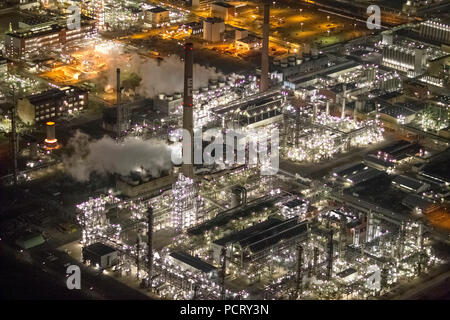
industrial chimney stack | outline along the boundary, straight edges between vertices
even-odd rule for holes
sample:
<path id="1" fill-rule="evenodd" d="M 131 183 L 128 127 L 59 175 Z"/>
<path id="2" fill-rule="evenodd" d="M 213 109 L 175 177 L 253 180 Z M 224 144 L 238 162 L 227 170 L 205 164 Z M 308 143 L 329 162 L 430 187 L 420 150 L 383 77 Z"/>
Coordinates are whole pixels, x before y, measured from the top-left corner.
<path id="1" fill-rule="evenodd" d="M 183 175 L 192 179 L 194 178 L 194 174 L 193 161 L 194 157 L 193 138 L 193 96 L 192 92 L 193 88 L 193 43 L 186 43 L 184 47 L 185 49 L 185 62 L 184 85 L 183 115 L 183 129 L 187 130 L 190 134 L 191 139 L 188 139 L 191 141 L 183 141 L 183 158 L 182 171 Z"/>
<path id="2" fill-rule="evenodd" d="M 121 96 L 120 95 L 120 68 L 117 68 L 116 73 L 117 71 L 117 77 L 116 92 L 117 96 L 116 107 L 116 114 L 117 120 L 116 118 L 117 130 L 117 137 L 118 141 L 119 141 L 121 137 L 122 123 L 122 109 L 120 105 Z"/>
<path id="3" fill-rule="evenodd" d="M 117 104 L 120 104 L 121 97 L 120 86 L 121 82 L 120 77 L 120 68 L 117 68 L 116 73 L 117 71 L 117 81 L 116 88 L 117 100 Z"/>
<path id="4" fill-rule="evenodd" d="M 269 71 L 269 58 L 268 54 L 269 50 L 269 31 L 270 9 L 270 5 L 268 0 L 265 0 L 264 7 L 263 33 L 262 45 L 261 68 L 260 92 L 264 92 L 268 89 L 269 83 L 268 75 Z"/>

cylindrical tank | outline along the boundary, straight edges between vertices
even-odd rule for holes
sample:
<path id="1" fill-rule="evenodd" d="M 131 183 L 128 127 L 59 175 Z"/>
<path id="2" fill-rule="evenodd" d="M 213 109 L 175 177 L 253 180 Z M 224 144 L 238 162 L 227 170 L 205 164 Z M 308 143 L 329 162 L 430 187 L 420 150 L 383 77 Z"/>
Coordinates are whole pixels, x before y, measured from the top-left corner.
<path id="1" fill-rule="evenodd" d="M 158 97 L 160 100 L 164 100 L 165 98 L 165 94 L 161 93 L 158 95 Z"/>
<path id="2" fill-rule="evenodd" d="M 46 122 L 46 139 L 44 140 L 45 144 L 45 147 L 48 149 L 54 149 L 58 148 L 58 142 L 56 138 L 55 129 L 55 122 L 51 121 L 47 121 L 49 122 Z"/>
<path id="3" fill-rule="evenodd" d="M 173 96 L 171 95 L 167 95 L 166 98 L 167 101 L 172 101 L 173 100 Z"/>
<path id="4" fill-rule="evenodd" d="M 46 137 L 48 140 L 52 140 L 55 139 L 55 123 L 51 121 L 50 121 L 46 123 Z"/>
<path id="5" fill-rule="evenodd" d="M 247 192 L 245 188 L 241 186 L 236 186 L 232 188 L 231 193 L 231 207 L 233 208 L 242 205 L 246 204 L 247 196 Z"/>
<path id="6" fill-rule="evenodd" d="M 175 92 L 177 93 L 174 93 L 173 97 L 174 95 L 174 99 L 180 99 L 182 96 L 183 95 L 179 92 Z"/>

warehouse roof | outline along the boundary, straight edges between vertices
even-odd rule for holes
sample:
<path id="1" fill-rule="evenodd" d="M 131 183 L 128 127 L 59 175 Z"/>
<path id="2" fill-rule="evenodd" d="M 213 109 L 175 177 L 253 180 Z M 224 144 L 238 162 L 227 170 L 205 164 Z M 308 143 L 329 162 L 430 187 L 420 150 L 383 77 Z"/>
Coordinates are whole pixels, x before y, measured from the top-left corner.
<path id="1" fill-rule="evenodd" d="M 306 231 L 307 229 L 307 225 L 306 221 L 300 222 L 297 217 L 287 220 L 281 220 L 273 218 L 270 218 L 265 221 L 215 241 L 214 243 L 223 246 L 232 243 L 238 243 L 242 247 L 248 247 L 253 253 L 261 251 L 278 243 L 283 240 L 289 239 Z"/>
<path id="2" fill-rule="evenodd" d="M 175 252 L 170 253 L 170 256 L 175 259 L 180 261 L 193 267 L 196 269 L 201 271 L 207 273 L 211 272 L 217 269 L 217 268 L 210 264 L 204 261 L 185 252 L 179 251 Z"/>
<path id="3" fill-rule="evenodd" d="M 229 8 L 233 8 L 234 6 L 227 3 L 221 2 L 214 2 L 213 5 L 222 6 L 220 7 Z"/>
<path id="4" fill-rule="evenodd" d="M 294 208 L 302 205 L 307 204 L 307 202 L 301 199 L 294 199 L 292 200 L 285 203 L 284 202 L 284 206 L 288 207 L 289 208 Z"/>
<path id="5" fill-rule="evenodd" d="M 86 247 L 85 250 L 89 252 L 98 256 L 103 256 L 114 252 L 118 250 L 99 242 L 97 242 Z"/>
<path id="6" fill-rule="evenodd" d="M 407 176 L 402 175 L 398 175 L 400 176 L 395 177 L 392 182 L 394 184 L 405 188 L 416 192 L 422 187 L 426 184 L 421 181 Z"/>
<path id="7" fill-rule="evenodd" d="M 381 174 L 383 172 L 373 168 L 368 168 L 368 169 L 349 176 L 347 178 L 348 181 L 354 184 L 362 183 L 363 182 L 371 179 Z"/>
<path id="8" fill-rule="evenodd" d="M 48 90 L 41 93 L 35 94 L 32 95 L 27 97 L 30 102 L 31 103 L 35 105 L 44 102 L 51 100 L 57 100 L 62 98 L 66 94 L 59 89 L 54 88 L 49 90 Z"/>
<path id="9" fill-rule="evenodd" d="M 347 175 L 354 174 L 355 174 L 363 170 L 367 169 L 367 167 L 364 163 L 360 162 L 359 163 L 353 164 L 348 165 L 348 164 L 338 167 L 333 170 L 334 175 L 343 177 L 344 179 Z"/>
<path id="10" fill-rule="evenodd" d="M 158 13 L 167 12 L 168 10 L 164 8 L 160 7 L 156 7 L 149 10 L 149 11 L 153 13 Z"/>
<path id="11" fill-rule="evenodd" d="M 357 272 L 357 270 L 353 268 L 348 268 L 337 274 L 337 276 L 341 278 L 345 278 Z"/>

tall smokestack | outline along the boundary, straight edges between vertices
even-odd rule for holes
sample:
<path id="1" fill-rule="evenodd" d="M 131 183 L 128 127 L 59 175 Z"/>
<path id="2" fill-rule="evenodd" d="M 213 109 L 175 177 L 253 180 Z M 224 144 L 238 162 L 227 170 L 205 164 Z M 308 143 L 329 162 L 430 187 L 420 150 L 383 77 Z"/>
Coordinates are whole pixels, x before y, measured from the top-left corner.
<path id="1" fill-rule="evenodd" d="M 13 163 L 13 182 L 15 186 L 17 183 L 17 160 L 18 144 L 17 140 L 16 123 L 16 100 L 15 89 L 14 87 L 12 92 L 13 98 L 12 115 L 11 119 L 12 121 L 11 123 L 12 127 L 11 138 L 11 148 Z"/>
<path id="2" fill-rule="evenodd" d="M 183 175 L 192 179 L 194 178 L 194 171 L 193 167 L 194 151 L 193 136 L 194 138 L 193 129 L 193 97 L 192 93 L 193 87 L 193 43 L 186 43 L 184 47 L 185 49 L 185 62 L 184 85 L 183 115 L 183 129 L 187 130 L 190 134 L 190 141 L 183 141 L 183 158 L 182 171 Z"/>
<path id="3" fill-rule="evenodd" d="M 269 31 L 270 9 L 270 5 L 268 0 L 265 0 L 264 7 L 263 33 L 262 45 L 261 68 L 260 92 L 263 92 L 267 90 L 269 85 L 268 72 L 269 74 L 269 59 L 268 55 L 269 47 Z"/>
<path id="4" fill-rule="evenodd" d="M 116 73 L 117 71 L 117 81 L 116 88 L 117 100 L 117 104 L 120 104 L 121 97 L 120 86 L 121 83 L 120 78 L 120 68 L 117 68 Z"/>
<path id="5" fill-rule="evenodd" d="M 120 68 L 117 68 L 116 73 L 117 71 L 117 77 L 116 92 L 117 96 L 116 103 L 116 112 L 117 120 L 116 118 L 117 128 L 117 137 L 118 141 L 119 141 L 121 137 L 122 123 L 122 109 L 120 106 L 121 101 L 120 88 Z"/>

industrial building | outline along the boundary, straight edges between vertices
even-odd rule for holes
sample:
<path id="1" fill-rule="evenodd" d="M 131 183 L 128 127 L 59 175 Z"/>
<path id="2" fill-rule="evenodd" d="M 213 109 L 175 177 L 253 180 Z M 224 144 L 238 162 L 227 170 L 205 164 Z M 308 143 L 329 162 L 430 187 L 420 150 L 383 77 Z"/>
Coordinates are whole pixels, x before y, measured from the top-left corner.
<path id="1" fill-rule="evenodd" d="M 414 178 L 402 175 L 399 175 L 392 180 L 393 185 L 408 191 L 416 194 L 421 193 L 427 190 L 430 186 L 430 185 Z"/>
<path id="2" fill-rule="evenodd" d="M 145 22 L 149 23 L 150 24 L 159 25 L 170 22 L 169 21 L 169 10 L 166 9 L 161 7 L 156 7 L 145 11 Z"/>
<path id="3" fill-rule="evenodd" d="M 230 18 L 234 17 L 235 13 L 235 7 L 232 5 L 228 3 L 224 2 L 213 2 L 211 5 L 211 13 L 212 17 L 219 18 L 226 21 Z"/>
<path id="4" fill-rule="evenodd" d="M 432 19 L 425 21 L 421 22 L 419 26 L 419 31 L 420 35 L 426 38 L 446 44 L 450 44 L 450 24 L 448 20 L 446 21 L 442 19 Z"/>
<path id="5" fill-rule="evenodd" d="M 97 242 L 83 248 L 83 252 L 82 253 L 84 261 L 89 261 L 91 265 L 96 266 L 103 269 L 108 268 L 114 265 L 118 262 L 118 254 L 117 250 L 111 247 L 99 242 Z"/>
<path id="6" fill-rule="evenodd" d="M 228 123 L 230 127 L 236 128 L 249 127 L 255 127 L 273 122 L 282 118 L 282 112 L 285 101 L 285 96 L 278 92 L 274 91 L 267 92 L 252 96 L 248 98 L 237 101 L 222 107 L 218 107 L 213 110 L 214 114 Z"/>
<path id="7" fill-rule="evenodd" d="M 270 250 L 280 249 L 280 247 L 286 246 L 290 243 L 306 235 L 307 225 L 307 221 L 299 222 L 299 218 L 295 217 L 287 220 L 279 220 L 274 218 L 270 218 L 265 221 L 248 228 L 215 241 L 210 245 L 213 252 L 214 260 L 220 264 L 222 248 L 227 248 L 227 257 L 230 262 L 238 264 L 242 267 L 251 261 L 260 259 L 269 254 Z"/>
<path id="8" fill-rule="evenodd" d="M 180 111 L 180 110 L 182 106 L 183 98 L 181 93 L 175 92 L 177 93 L 169 94 L 164 94 L 162 93 L 157 96 L 154 100 L 154 109 L 159 113 L 162 115 L 166 115 L 167 116 L 175 114 Z"/>
<path id="9" fill-rule="evenodd" d="M 242 37 L 238 39 L 235 40 L 235 44 L 237 49 L 249 51 L 252 50 L 259 50 L 262 46 L 262 39 L 256 36 L 250 35 L 245 36 L 247 37 Z"/>
<path id="10" fill-rule="evenodd" d="M 204 261 L 197 257 L 192 256 L 187 253 L 178 251 L 170 253 L 170 257 L 171 257 L 174 263 L 180 265 L 183 269 L 188 270 L 195 272 L 200 272 L 204 274 L 211 279 L 217 279 L 218 275 L 218 271 L 216 267 Z"/>
<path id="11" fill-rule="evenodd" d="M 59 116 L 68 115 L 74 112 L 84 110 L 88 104 L 88 92 L 77 87 L 69 86 L 58 89 L 51 89 L 47 91 L 19 99 L 18 104 L 18 116 L 24 123 L 31 124 L 57 119 Z"/>
<path id="12" fill-rule="evenodd" d="M 116 182 L 117 184 L 117 188 L 124 196 L 131 197 L 136 197 L 142 195 L 156 194 L 160 194 L 164 190 L 170 189 L 174 180 L 173 176 L 170 174 L 164 174 L 160 177 L 153 177 L 149 176 L 137 177 L 118 177 Z"/>
<path id="13" fill-rule="evenodd" d="M 381 32 L 358 29 L 361 17 L 335 16 L 334 9 L 308 11 L 268 1 L 258 4 L 226 2 L 182 1 L 182 7 L 165 4 L 166 8 L 125 0 L 80 0 L 81 12 L 91 16 L 93 32 L 102 31 L 86 44 L 77 32 L 70 34 L 59 17 L 20 21 L 34 41 L 15 51 L 24 58 L 31 58 L 30 49 L 43 57 L 25 60 L 27 73 L 16 72 L 22 65 L 6 67 L 0 90 L 6 102 L 0 130 L 9 134 L 12 158 L 0 180 L 5 194 L 0 210 L 10 222 L 0 224 L 1 241 L 14 241 L 37 225 L 43 234 L 14 243 L 24 250 L 40 243 L 48 236 L 59 240 L 47 242 L 45 250 L 60 250 L 101 273 L 94 285 L 106 296 L 102 281 L 121 281 L 122 295 L 126 285 L 151 298 L 192 300 L 211 299 L 218 300 L 262 299 L 273 300 L 374 299 L 395 295 L 397 286 L 429 280 L 422 275 L 442 270 L 449 260 L 445 245 L 449 245 L 447 207 L 450 198 L 446 107 L 449 101 L 445 81 L 448 75 L 444 20 L 422 20 L 390 13 Z M 74 222 L 63 221 L 74 212 L 81 232 L 65 238 L 57 234 Z M 88 88 L 92 107 L 90 114 L 78 114 L 88 106 L 88 92 L 77 88 Z M 69 81 L 59 75 L 71 73 L 74 68 L 82 72 Z M 21 93 L 9 98 L 8 91 L 19 84 Z M 29 251 L 31 258 L 41 258 L 40 252 Z M 74 47 L 55 50 L 63 42 Z M 433 38 L 424 45 L 419 36 Z M 59 260 L 40 267 L 58 266 Z M 403 21 L 393 29 L 386 24 Z M 192 135 L 200 139 L 188 140 L 185 133 Z M 44 212 L 51 220 L 41 222 Z M 25 34 L 23 29 L 8 34 Z M 24 217 L 31 211 L 30 224 Z"/>
<path id="14" fill-rule="evenodd" d="M 213 42 L 217 42 L 221 40 L 221 36 L 222 34 L 225 30 L 225 24 L 223 19 L 217 18 L 208 18 L 203 21 L 203 39 L 207 41 Z"/>
<path id="15" fill-rule="evenodd" d="M 45 243 L 45 239 L 43 237 L 41 233 L 33 232 L 27 232 L 19 237 L 15 242 L 16 245 L 22 249 L 26 250 L 40 245 Z"/>
<path id="16" fill-rule="evenodd" d="M 83 19 L 79 29 L 69 29 L 65 26 L 60 24 L 45 25 L 45 26 L 38 28 L 25 29 L 7 33 L 4 40 L 6 55 L 15 58 L 26 58 L 42 54 L 44 50 L 50 50 L 54 48 L 66 47 L 74 44 L 75 42 L 94 35 L 96 31 L 94 22 L 93 20 Z"/>

